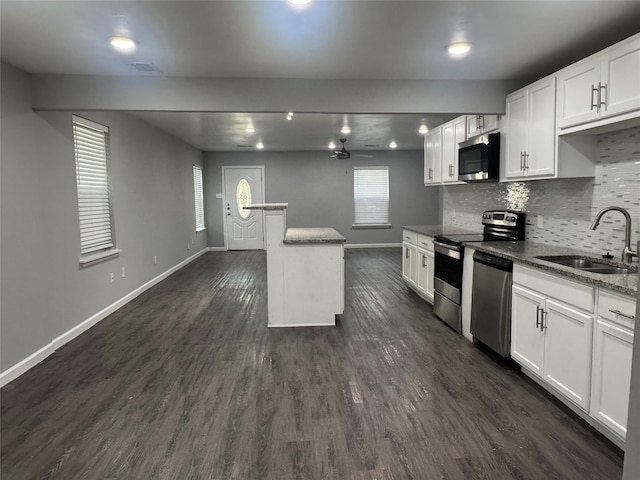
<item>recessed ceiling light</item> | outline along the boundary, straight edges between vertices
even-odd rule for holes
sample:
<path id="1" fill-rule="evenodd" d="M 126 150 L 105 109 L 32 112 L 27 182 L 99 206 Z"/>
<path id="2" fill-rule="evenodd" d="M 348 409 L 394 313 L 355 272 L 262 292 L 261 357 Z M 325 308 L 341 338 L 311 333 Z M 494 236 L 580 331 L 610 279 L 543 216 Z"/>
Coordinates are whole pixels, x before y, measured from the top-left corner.
<path id="1" fill-rule="evenodd" d="M 293 112 L 288 112 L 286 116 L 286 120 L 291 121 L 293 118 Z"/>
<path id="2" fill-rule="evenodd" d="M 305 5 L 311 3 L 312 0 L 287 0 L 288 3 L 295 5 Z"/>
<path id="3" fill-rule="evenodd" d="M 128 37 L 122 36 L 113 36 L 109 37 L 109 41 L 112 47 L 121 52 L 130 52 L 136 49 L 136 42 L 132 39 Z"/>
<path id="4" fill-rule="evenodd" d="M 342 128 L 341 131 L 342 134 L 348 134 L 352 131 L 351 130 L 348 125 L 345 124 Z"/>
<path id="5" fill-rule="evenodd" d="M 459 55 L 463 55 L 467 53 L 471 50 L 472 45 L 470 43 L 464 42 L 457 42 L 452 44 L 448 46 L 448 51 L 450 54 L 458 56 Z"/>
<path id="6" fill-rule="evenodd" d="M 251 125 L 250 125 L 245 128 L 246 133 L 247 133 L 251 134 L 255 132 L 255 128 Z"/>
<path id="7" fill-rule="evenodd" d="M 395 141 L 391 141 L 389 145 L 389 148 L 393 149 L 397 148 L 397 143 Z"/>
<path id="8" fill-rule="evenodd" d="M 428 127 L 427 129 L 426 125 L 422 124 L 419 128 L 418 132 L 421 134 L 426 134 L 428 131 Z"/>
<path id="9" fill-rule="evenodd" d="M 258 141 L 258 143 L 256 145 L 256 149 L 260 149 L 258 150 L 264 149 L 264 143 L 263 145 L 262 141 Z"/>
<path id="10" fill-rule="evenodd" d="M 331 149 L 335 149 L 336 147 L 336 145 L 334 141 L 330 141 L 329 145 L 328 143 L 328 148 Z"/>

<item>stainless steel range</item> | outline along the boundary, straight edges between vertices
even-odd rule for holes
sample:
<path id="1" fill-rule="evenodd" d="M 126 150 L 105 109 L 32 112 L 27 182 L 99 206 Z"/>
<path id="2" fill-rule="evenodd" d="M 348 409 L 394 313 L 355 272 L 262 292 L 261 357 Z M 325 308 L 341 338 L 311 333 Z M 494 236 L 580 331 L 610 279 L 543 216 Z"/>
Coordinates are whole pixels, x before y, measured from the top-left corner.
<path id="1" fill-rule="evenodd" d="M 482 216 L 483 234 L 465 234 L 436 236 L 434 240 L 434 288 L 434 313 L 457 332 L 462 334 L 461 298 L 464 249 L 463 242 L 510 241 L 524 241 L 525 213 L 507 210 L 485 211 Z"/>

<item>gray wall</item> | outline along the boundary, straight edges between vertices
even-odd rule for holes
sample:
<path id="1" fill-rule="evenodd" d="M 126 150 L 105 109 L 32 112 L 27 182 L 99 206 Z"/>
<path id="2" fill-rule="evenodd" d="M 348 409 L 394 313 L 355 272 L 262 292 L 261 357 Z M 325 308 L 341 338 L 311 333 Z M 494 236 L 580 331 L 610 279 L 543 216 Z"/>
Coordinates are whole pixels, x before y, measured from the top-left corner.
<path id="1" fill-rule="evenodd" d="M 75 180 L 75 165 L 72 137 L 71 112 L 49 112 L 37 114 L 32 111 L 28 75 L 8 65 L 2 64 L 1 118 L 2 122 L 1 163 L 1 343 L 0 368 L 4 371 L 47 345 L 55 338 L 71 329 L 155 277 L 206 247 L 206 232 L 195 234 L 192 164 L 203 162 L 201 152 L 124 113 L 73 112 L 110 127 L 116 244 L 124 250 L 119 257 L 82 269 L 78 263 L 80 249 Z M 108 279 L 111 272 L 117 274 L 112 285 Z M 189 250 L 186 246 L 193 237 L 196 243 Z M 120 276 L 122 266 L 126 266 L 126 279 Z M 153 264 L 153 255 L 158 255 L 158 265 Z"/>
<path id="2" fill-rule="evenodd" d="M 205 167 L 206 213 L 210 247 L 224 247 L 223 200 L 215 198 L 216 193 L 222 193 L 222 166 L 243 165 L 265 165 L 265 201 L 270 202 L 288 202 L 287 225 L 291 227 L 332 227 L 346 237 L 349 244 L 401 243 L 401 226 L 409 224 L 438 224 L 441 209 L 438 188 L 425 188 L 423 182 L 423 151 L 378 151 L 365 153 L 374 154 L 374 158 L 358 158 L 353 151 L 351 160 L 338 160 L 330 157 L 328 152 L 252 152 L 240 153 L 206 152 L 205 157 Z M 356 230 L 352 228 L 353 219 L 353 165 L 368 166 L 388 166 L 390 183 L 390 215 L 391 229 Z"/>

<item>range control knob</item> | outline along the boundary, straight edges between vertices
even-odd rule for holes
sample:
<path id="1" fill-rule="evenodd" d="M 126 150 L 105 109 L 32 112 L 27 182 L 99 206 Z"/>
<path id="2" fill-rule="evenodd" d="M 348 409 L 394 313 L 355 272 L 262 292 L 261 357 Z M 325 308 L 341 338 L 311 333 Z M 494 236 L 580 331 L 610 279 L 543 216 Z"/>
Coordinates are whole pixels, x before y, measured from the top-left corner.
<path id="1" fill-rule="evenodd" d="M 512 216 L 508 217 L 507 216 L 507 221 L 511 222 L 515 222 L 516 218 Z"/>

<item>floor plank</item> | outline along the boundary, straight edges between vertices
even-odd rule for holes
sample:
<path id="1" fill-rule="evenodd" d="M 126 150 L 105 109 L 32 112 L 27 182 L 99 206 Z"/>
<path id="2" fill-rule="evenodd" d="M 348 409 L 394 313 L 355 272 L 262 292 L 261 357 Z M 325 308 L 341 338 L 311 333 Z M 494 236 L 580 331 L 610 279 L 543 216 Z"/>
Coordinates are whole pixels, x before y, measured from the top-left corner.
<path id="1" fill-rule="evenodd" d="M 619 451 L 519 372 L 499 363 L 435 318 L 431 308 L 401 282 L 401 249 L 349 249 L 346 254 L 346 307 L 335 327 L 267 329 L 265 252 L 210 252 L 156 285 L 2 389 L 1 426 L 1 475 L 3 480 L 46 479 L 436 479 L 610 479 L 622 478 L 622 459 Z"/>

